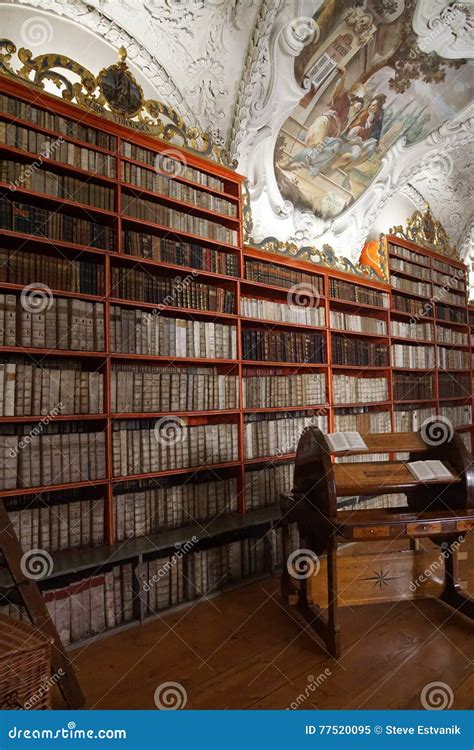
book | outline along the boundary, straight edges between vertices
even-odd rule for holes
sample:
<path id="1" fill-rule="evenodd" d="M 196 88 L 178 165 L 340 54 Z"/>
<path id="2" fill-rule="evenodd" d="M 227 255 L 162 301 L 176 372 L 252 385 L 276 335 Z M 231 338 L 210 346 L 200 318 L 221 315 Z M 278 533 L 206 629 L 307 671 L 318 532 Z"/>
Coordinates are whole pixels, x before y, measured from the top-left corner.
<path id="1" fill-rule="evenodd" d="M 326 439 L 333 454 L 342 453 L 346 451 L 367 451 L 368 447 L 359 432 L 338 432 L 326 434 Z"/>
<path id="2" fill-rule="evenodd" d="M 424 461 L 407 462 L 406 465 L 413 477 L 420 482 L 425 482 L 454 479 L 454 475 L 449 471 L 442 461 L 436 460 L 426 460 Z"/>

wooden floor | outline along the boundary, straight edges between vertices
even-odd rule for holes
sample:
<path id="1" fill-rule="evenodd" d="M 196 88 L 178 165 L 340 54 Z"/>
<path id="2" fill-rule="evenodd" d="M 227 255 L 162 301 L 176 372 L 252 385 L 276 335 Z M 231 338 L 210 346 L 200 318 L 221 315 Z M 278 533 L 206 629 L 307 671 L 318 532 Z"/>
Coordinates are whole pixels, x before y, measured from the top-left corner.
<path id="1" fill-rule="evenodd" d="M 139 628 L 130 629 L 71 652 L 90 709 L 155 709 L 154 696 L 157 687 L 166 682 L 180 683 L 187 693 L 187 709 L 283 709 L 291 706 L 306 709 L 421 709 L 420 693 L 427 683 L 442 681 L 454 692 L 453 709 L 474 708 L 474 640 L 472 623 L 434 599 L 393 604 L 374 605 L 341 610 L 343 656 L 337 661 L 327 657 L 282 607 L 277 578 L 268 578 L 173 613 Z M 472 595 L 474 579 L 471 562 L 474 555 L 473 537 L 460 565 L 461 575 Z"/>

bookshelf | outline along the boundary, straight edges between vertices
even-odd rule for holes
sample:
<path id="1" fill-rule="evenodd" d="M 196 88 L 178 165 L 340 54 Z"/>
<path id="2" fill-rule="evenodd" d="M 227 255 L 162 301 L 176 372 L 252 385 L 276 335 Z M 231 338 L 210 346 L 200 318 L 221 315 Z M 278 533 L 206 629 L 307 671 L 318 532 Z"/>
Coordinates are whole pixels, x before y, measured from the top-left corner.
<path id="1" fill-rule="evenodd" d="M 392 269 L 395 285 L 243 245 L 241 177 L 231 170 L 180 148 L 179 171 L 167 178 L 158 157 L 166 150 L 163 142 L 81 110 L 64 101 L 4 78 L 0 103 L 0 290 L 5 326 L 0 351 L 4 377 L 0 429 L 4 454 L 39 424 L 42 458 L 30 448 L 32 469 L 24 473 L 26 451 L 3 474 L 0 492 L 25 547 L 45 548 L 54 564 L 42 582 L 51 612 L 57 602 L 81 597 L 107 604 L 103 620 L 73 634 L 62 621 L 57 625 L 66 643 L 143 621 L 153 613 L 194 600 L 196 596 L 272 570 L 279 557 L 279 495 L 290 490 L 298 437 L 308 423 L 326 430 L 395 431 L 397 409 L 407 404 L 439 410 L 472 404 L 472 396 L 445 398 L 439 384 L 452 370 L 435 371 L 428 359 L 421 368 L 393 367 L 394 346 L 409 344 L 433 328 L 427 343 L 435 358 L 443 348 L 470 355 L 470 347 L 448 338 L 468 331 L 464 288 L 452 289 L 438 309 L 423 317 L 418 329 L 409 326 L 414 306 L 428 299 L 411 285 L 421 283 L 418 267 L 431 270 L 422 281 L 432 294 L 446 268 L 463 268 L 460 264 L 390 236 L 390 259 L 406 264 Z M 403 374 L 433 377 L 430 398 L 396 399 L 397 378 Z M 142 596 L 146 579 L 157 575 L 156 559 L 167 569 L 155 598 Z M 176 567 L 169 560 L 190 539 L 195 541 Z M 31 169 L 43 142 L 50 144 L 39 168 Z M 248 539 L 265 535 L 264 545 L 248 546 Z M 453 369 L 454 375 L 471 377 L 470 367 Z M 183 588 L 183 576 L 195 582 L 194 589 Z M 447 331 L 442 342 L 434 333 Z M 50 414 L 58 401 L 63 408 Z"/>

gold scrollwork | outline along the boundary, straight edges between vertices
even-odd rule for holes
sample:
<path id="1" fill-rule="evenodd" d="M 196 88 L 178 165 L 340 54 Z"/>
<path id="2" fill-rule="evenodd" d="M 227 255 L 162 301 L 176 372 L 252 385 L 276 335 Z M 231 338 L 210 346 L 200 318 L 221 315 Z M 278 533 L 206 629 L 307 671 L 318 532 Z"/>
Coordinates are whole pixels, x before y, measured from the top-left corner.
<path id="1" fill-rule="evenodd" d="M 441 223 L 433 217 L 428 201 L 424 203 L 424 211 L 416 210 L 408 220 L 405 229 L 400 224 L 389 229 L 389 234 L 401 237 L 412 242 L 426 247 L 451 259 L 460 260 L 460 254 L 456 247 L 452 244 L 446 231 Z"/>
<path id="2" fill-rule="evenodd" d="M 360 263 L 354 264 L 347 257 L 337 256 L 333 248 L 328 244 L 324 244 L 322 250 L 312 246 L 299 247 L 293 242 L 281 241 L 274 237 L 266 237 L 261 242 L 257 242 L 252 238 L 253 222 L 250 194 L 247 181 L 244 181 L 242 188 L 242 208 L 244 239 L 244 244 L 254 248 L 277 254 L 288 256 L 299 260 L 303 260 L 362 277 L 380 281 L 381 279 L 374 269 L 369 266 Z M 388 265 L 383 248 L 380 243 L 378 252 L 379 258 L 379 265 L 384 281 L 389 281 Z"/>
<path id="3" fill-rule="evenodd" d="M 208 158 L 224 166 L 236 169 L 237 163 L 231 160 L 227 151 L 214 143 L 210 135 L 186 125 L 182 117 L 171 107 L 157 100 L 144 98 L 143 91 L 126 64 L 127 52 L 122 46 L 119 51 L 119 62 L 102 69 L 97 76 L 75 60 L 59 54 L 43 54 L 34 57 L 30 49 L 22 48 L 18 50 L 11 40 L 0 38 L 0 74 L 12 76 L 44 90 L 46 80 L 52 82 L 59 91 L 58 95 L 81 108 L 138 131 L 170 143 L 176 143 L 198 156 Z M 16 69 L 12 66 L 12 58 L 15 53 L 23 66 Z M 70 80 L 70 74 L 78 77 L 79 81 Z"/>

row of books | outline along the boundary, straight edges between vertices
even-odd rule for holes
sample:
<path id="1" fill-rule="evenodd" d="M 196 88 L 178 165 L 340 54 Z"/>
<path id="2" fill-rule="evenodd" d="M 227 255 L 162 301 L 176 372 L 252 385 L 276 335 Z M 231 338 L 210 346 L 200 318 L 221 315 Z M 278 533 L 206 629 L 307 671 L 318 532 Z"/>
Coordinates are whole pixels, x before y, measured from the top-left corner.
<path id="1" fill-rule="evenodd" d="M 394 410 L 394 432 L 417 432 L 425 421 L 426 420 L 436 415 L 436 409 L 433 407 L 420 408 L 412 403 L 402 407 L 396 406 Z"/>
<path id="2" fill-rule="evenodd" d="M 366 498 L 363 497 L 355 498 L 353 502 L 345 503 L 339 510 L 345 511 L 362 510 L 388 508 L 403 508 L 407 506 L 407 497 L 403 494 L 387 494 L 378 496 Z"/>
<path id="3" fill-rule="evenodd" d="M 66 583 L 59 579 L 61 585 L 45 590 L 43 596 L 50 616 L 63 644 L 67 645 L 102 633 L 106 630 L 133 619 L 134 615 L 133 563 L 125 563 L 90 577 L 75 576 Z"/>
<path id="4" fill-rule="evenodd" d="M 158 368 L 144 365 L 114 364 L 111 377 L 112 386 L 112 411 L 119 413 L 132 412 L 137 413 L 179 411 L 206 411 L 238 408 L 238 378 L 234 375 L 219 374 L 215 368 Z"/>
<path id="5" fill-rule="evenodd" d="M 114 229 L 90 218 L 85 219 L 70 215 L 63 211 L 52 211 L 38 206 L 30 205 L 14 200 L 9 196 L 0 194 L 0 228 L 39 237 L 112 251 L 116 249 L 116 237 Z"/>
<path id="6" fill-rule="evenodd" d="M 137 572 L 142 585 L 141 597 L 144 602 L 146 614 L 152 615 L 162 610 L 178 604 L 215 593 L 228 585 L 253 575 L 262 574 L 265 570 L 265 548 L 263 539 L 246 539 L 205 549 L 192 551 L 183 556 L 175 555 L 140 563 Z"/>
<path id="7" fill-rule="evenodd" d="M 392 303 L 394 309 L 411 314 L 414 318 L 432 317 L 434 316 L 435 308 L 434 304 L 430 301 L 425 302 L 407 297 L 394 293 L 392 295 Z"/>
<path id="8" fill-rule="evenodd" d="M 129 158 L 144 163 L 170 175 L 170 177 L 184 178 L 202 186 L 221 191 L 224 191 L 224 182 L 215 176 L 196 169 L 187 164 L 184 159 L 176 159 L 166 151 L 162 154 L 156 152 L 139 146 L 133 143 L 121 140 L 121 152 L 124 157 Z"/>
<path id="9" fill-rule="evenodd" d="M 430 346 L 392 344 L 392 367 L 420 369 L 432 369 L 435 365 L 435 351 L 434 347 Z"/>
<path id="10" fill-rule="evenodd" d="M 429 267 L 417 265 L 397 257 L 390 257 L 390 270 L 395 271 L 400 271 L 407 274 L 410 274 L 416 277 L 430 281 L 432 277 L 432 272 Z"/>
<path id="11" fill-rule="evenodd" d="M 124 267 L 112 267 L 112 296 L 165 306 L 190 308 L 214 311 L 224 313 L 235 313 L 235 292 L 224 288 L 206 284 L 196 280 L 196 275 L 190 274 L 186 276 L 160 277 L 143 270 Z"/>
<path id="12" fill-rule="evenodd" d="M 433 327 L 431 323 L 417 322 L 404 322 L 396 320 L 391 320 L 391 335 L 394 337 L 398 337 L 423 341 L 433 341 Z"/>
<path id="13" fill-rule="evenodd" d="M 430 265 L 430 259 L 429 257 L 411 250 L 407 248 L 388 242 L 388 248 L 389 254 L 393 254 L 395 255 L 417 263 L 427 267 L 431 266 Z"/>
<path id="14" fill-rule="evenodd" d="M 305 414 L 299 415 L 289 412 L 274 414 L 268 414 L 246 415 L 244 427 L 244 440 L 245 458 L 250 459 L 269 456 L 279 456 L 294 453 L 297 448 L 299 439 L 306 427 L 317 426 L 326 433 L 328 429 L 328 419 L 326 415 Z"/>
<path id="15" fill-rule="evenodd" d="M 122 232 L 123 242 L 123 249 L 126 254 L 162 262 L 229 276 L 239 276 L 239 263 L 238 256 L 231 252 L 222 252 L 196 244 L 179 241 L 170 238 L 127 230 Z"/>
<path id="16" fill-rule="evenodd" d="M 472 385 L 470 375 L 466 374 L 467 375 L 448 373 L 438 373 L 438 383 L 439 397 L 445 399 L 463 397 L 467 398 L 472 396 Z"/>
<path id="17" fill-rule="evenodd" d="M 76 120 L 65 118 L 51 111 L 32 106 L 21 100 L 4 94 L 0 94 L 0 111 L 13 116 L 17 119 L 24 120 L 41 127 L 98 147 L 113 151 L 116 147 L 116 141 L 115 136 L 107 134 L 106 132 L 89 127 Z"/>
<path id="18" fill-rule="evenodd" d="M 460 279 L 466 279 L 466 271 L 462 268 L 456 267 L 450 264 L 439 260 L 432 257 L 431 262 L 432 268 L 440 272 L 449 276 L 454 276 Z"/>
<path id="19" fill-rule="evenodd" d="M 311 325 L 324 327 L 325 323 L 325 307 L 307 306 L 302 302 L 299 304 L 291 304 L 291 299 L 289 300 L 290 304 L 281 303 L 268 300 L 243 297 L 241 299 L 241 314 L 245 317 L 254 318 L 279 322 L 285 322 L 311 326 Z"/>
<path id="20" fill-rule="evenodd" d="M 463 271 L 458 275 L 458 269 L 456 269 L 456 276 L 448 275 L 444 272 L 437 271 L 432 268 L 430 271 L 431 279 L 436 283 L 443 287 L 450 289 L 456 289 L 464 292 L 466 285 L 466 279 Z M 455 269 L 451 268 L 451 272 Z"/>
<path id="21" fill-rule="evenodd" d="M 386 335 L 387 331 L 387 325 L 385 320 L 363 316 L 355 315 L 351 313 L 346 313 L 338 311 L 330 311 L 330 319 L 331 329 L 336 330 L 344 330 L 357 332 L 370 333 L 381 335 Z"/>
<path id="22" fill-rule="evenodd" d="M 104 293 L 104 265 L 80 260 L 71 260 L 43 255 L 36 252 L 27 252 L 23 250 L 0 248 L 0 281 L 12 284 L 29 285 L 33 283 L 47 286 L 52 289 L 57 289 L 86 294 L 100 295 Z"/>
<path id="23" fill-rule="evenodd" d="M 439 368 L 446 369 L 470 369 L 471 365 L 471 356 L 469 352 L 453 349 L 449 349 L 439 346 L 437 349 L 437 363 Z"/>
<path id="24" fill-rule="evenodd" d="M 22 189 L 88 205 L 113 212 L 115 204 L 115 193 L 112 189 L 96 183 L 67 175 L 57 173 L 44 168 L 3 159 L 0 163 L 0 182 L 4 182 L 17 189 Z"/>
<path id="25" fill-rule="evenodd" d="M 373 289 L 337 279 L 329 279 L 329 291 L 331 297 L 359 303 L 363 305 L 371 305 L 385 308 L 389 308 L 389 295 L 377 289 Z"/>
<path id="26" fill-rule="evenodd" d="M 336 404 L 347 404 L 377 402 L 383 402 L 388 400 L 388 381 L 386 377 L 380 377 L 376 378 L 352 376 L 343 374 L 337 374 L 333 376 L 333 402 Z"/>
<path id="27" fill-rule="evenodd" d="M 251 370 L 244 372 L 243 382 L 243 398 L 244 408 L 261 408 L 268 407 L 318 405 L 326 403 L 326 377 L 325 373 L 297 374 L 283 375 L 281 371 L 265 369 L 261 370 Z"/>
<path id="28" fill-rule="evenodd" d="M 25 128 L 14 124 L 0 121 L 0 142 L 18 149 L 38 155 L 42 158 L 50 159 L 88 171 L 112 178 L 116 178 L 116 157 L 83 147 L 78 146 L 61 138 L 55 138 L 34 130 Z"/>
<path id="29" fill-rule="evenodd" d="M 82 370 L 81 363 L 74 360 L 63 360 L 59 362 L 45 361 L 40 364 L 33 364 L 23 358 L 11 359 L 0 363 L 0 416 L 21 416 L 57 414 L 100 414 L 103 410 L 103 377 L 101 373 Z"/>
<path id="30" fill-rule="evenodd" d="M 144 199 L 122 192 L 122 215 L 160 225 L 176 230 L 215 240 L 222 243 L 237 246 L 238 242 L 238 232 L 210 219 L 202 218 L 194 214 L 173 209 L 159 203 Z"/>
<path id="31" fill-rule="evenodd" d="M 391 278 L 391 283 L 393 288 L 423 297 L 432 297 L 432 287 L 430 283 L 418 282 L 412 281 L 403 277 L 392 275 Z"/>
<path id="32" fill-rule="evenodd" d="M 267 507 L 280 506 L 281 494 L 287 494 L 291 491 L 293 484 L 294 462 L 285 462 L 277 465 L 265 466 L 263 471 L 258 465 L 250 470 L 246 471 L 244 480 L 245 506 L 247 511 L 252 511 Z"/>
<path id="33" fill-rule="evenodd" d="M 464 308 L 454 308 L 440 304 L 436 306 L 436 314 L 437 318 L 441 320 L 455 323 L 465 325 L 467 321 L 466 320 L 466 312 Z"/>
<path id="34" fill-rule="evenodd" d="M 191 186 L 158 171 L 153 171 L 147 168 L 142 168 L 127 162 L 122 162 L 122 179 L 126 182 L 135 186 L 159 193 L 180 201 L 193 204 L 198 207 L 235 218 L 237 217 L 237 205 L 226 199 L 209 192 L 196 189 Z M 157 163 L 159 164 L 159 157 Z"/>
<path id="35" fill-rule="evenodd" d="M 461 305 L 466 305 L 465 289 L 458 293 L 448 291 L 446 287 L 433 286 L 433 292 L 434 298 L 440 301 L 445 302 L 448 304 Z"/>
<path id="36" fill-rule="evenodd" d="M 167 529 L 206 523 L 213 519 L 237 512 L 238 490 L 237 479 L 231 478 L 218 481 L 203 481 L 200 476 L 200 481 L 192 480 L 180 485 L 161 487 L 154 486 L 148 489 L 137 489 L 127 492 L 122 492 L 113 496 L 113 512 L 115 540 L 120 541 L 131 538 L 141 537 Z"/>
<path id="37" fill-rule="evenodd" d="M 412 401 L 431 400 L 435 397 L 434 383 L 434 379 L 432 375 L 398 374 L 393 375 L 393 390 L 394 400 L 399 401 Z"/>
<path id="38" fill-rule="evenodd" d="M 210 464 L 238 461 L 238 430 L 236 424 L 215 424 L 189 425 L 184 420 L 170 417 L 155 422 L 148 420 L 132 420 L 125 422 L 115 422 L 113 426 L 113 476 L 125 476 L 152 473 L 190 467 L 199 467 Z"/>
<path id="39" fill-rule="evenodd" d="M 85 499 L 76 493 L 66 502 L 57 501 L 50 503 L 44 500 L 44 496 L 38 496 L 32 502 L 30 498 L 16 499 L 7 503 L 9 518 L 22 548 L 24 552 L 34 549 L 44 550 L 52 553 L 71 548 L 102 545 L 104 541 L 104 499 Z"/>
<path id="40" fill-rule="evenodd" d="M 105 432 L 86 431 L 85 426 L 80 423 L 53 423 L 45 418 L 35 425 L 2 425 L 0 429 L 0 455 L 3 459 L 0 469 L 0 489 L 24 488 L 72 483 L 103 479 L 106 473 L 105 452 Z"/>
<path id="41" fill-rule="evenodd" d="M 365 340 L 358 340 L 341 335 L 332 335 L 332 360 L 334 364 L 379 367 L 388 366 L 389 362 L 389 358 L 388 345 L 373 342 Z"/>
<path id="42" fill-rule="evenodd" d="M 339 409 L 335 410 L 334 417 L 334 430 L 338 432 L 343 432 L 356 431 L 360 433 L 387 433 L 391 432 L 391 417 L 390 412 L 384 411 L 379 412 L 375 411 L 370 411 L 366 408 Z"/>
<path id="43" fill-rule="evenodd" d="M 49 295 L 47 291 L 41 290 L 37 296 L 34 291 L 22 298 L 9 294 L 0 294 L 0 345 L 83 351 L 103 351 L 105 347 L 104 312 L 103 304 L 68 298 L 55 298 Z"/>
<path id="44" fill-rule="evenodd" d="M 472 424 L 472 406 L 467 404 L 466 405 L 456 406 L 441 406 L 440 412 L 442 416 L 450 420 L 454 427 L 458 427 Z"/>
<path id="45" fill-rule="evenodd" d="M 269 286 L 275 286 L 290 289 L 295 287 L 295 294 L 313 295 L 317 297 L 324 294 L 324 282 L 323 277 L 303 272 L 289 267 L 277 265 L 273 263 L 249 259 L 245 259 L 245 277 L 250 281 L 257 282 Z"/>
<path id="46" fill-rule="evenodd" d="M 235 359 L 237 355 L 236 327 L 218 323 L 167 317 L 134 309 L 126 309 L 111 305 L 111 350 L 117 352 L 172 357 L 184 357 L 218 359 Z"/>
<path id="47" fill-rule="evenodd" d="M 251 361 L 284 362 L 315 363 L 325 363 L 325 335 L 320 333 L 284 332 L 278 332 L 255 329 L 244 329 L 242 333 L 243 359 Z"/>
<path id="48" fill-rule="evenodd" d="M 389 453 L 381 453 L 379 454 L 368 454 L 364 456 L 364 462 L 372 462 L 389 461 Z M 359 463 L 361 458 L 360 455 L 339 455 L 341 456 L 336 456 L 335 461 L 337 463 Z"/>
<path id="49" fill-rule="evenodd" d="M 454 346 L 469 346 L 469 336 L 467 332 L 459 331 L 448 327 L 440 326 L 436 326 L 436 336 L 438 342 L 443 343 L 450 344 Z"/>

